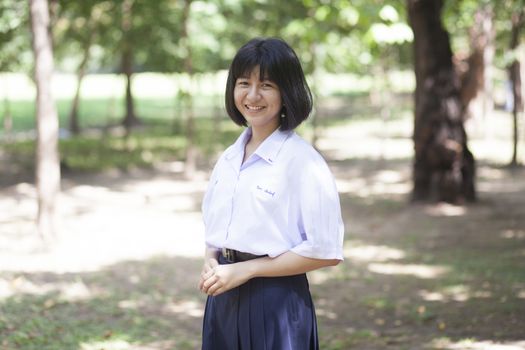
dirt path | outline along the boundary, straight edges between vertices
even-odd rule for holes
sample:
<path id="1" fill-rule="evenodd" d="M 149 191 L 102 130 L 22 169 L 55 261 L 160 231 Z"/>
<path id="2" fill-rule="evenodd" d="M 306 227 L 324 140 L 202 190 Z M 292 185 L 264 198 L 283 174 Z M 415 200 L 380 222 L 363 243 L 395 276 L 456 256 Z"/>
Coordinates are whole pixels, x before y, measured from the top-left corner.
<path id="1" fill-rule="evenodd" d="M 512 172 L 482 164 L 479 168 L 479 203 L 466 207 L 445 204 L 408 206 L 410 160 L 393 156 L 385 159 L 348 157 L 325 145 L 324 149 L 338 180 L 346 228 L 345 261 L 337 267 L 309 274 L 316 305 L 323 349 L 471 349 L 508 350 L 525 349 L 525 174 L 524 170 Z M 179 172 L 164 167 L 155 171 L 71 176 L 64 180 L 60 209 L 63 217 L 60 238 L 46 249 L 38 243 L 31 222 L 35 209 L 33 185 L 22 183 L 0 189 L 0 349 L 198 349 L 204 296 L 195 289 L 200 268 L 203 240 L 199 209 L 207 174 L 203 172 L 193 181 L 184 181 Z"/>

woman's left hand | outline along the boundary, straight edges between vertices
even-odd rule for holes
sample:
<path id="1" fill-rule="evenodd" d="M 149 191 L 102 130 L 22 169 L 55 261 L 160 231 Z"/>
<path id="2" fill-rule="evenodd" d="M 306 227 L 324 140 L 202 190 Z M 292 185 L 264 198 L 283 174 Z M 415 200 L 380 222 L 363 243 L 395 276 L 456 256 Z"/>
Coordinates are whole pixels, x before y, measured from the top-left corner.
<path id="1" fill-rule="evenodd" d="M 204 282 L 202 284 L 201 291 L 209 295 L 214 296 L 221 294 L 242 284 L 249 280 L 249 275 L 243 265 L 243 263 L 235 263 L 233 264 L 218 265 L 208 271 L 203 277 Z"/>

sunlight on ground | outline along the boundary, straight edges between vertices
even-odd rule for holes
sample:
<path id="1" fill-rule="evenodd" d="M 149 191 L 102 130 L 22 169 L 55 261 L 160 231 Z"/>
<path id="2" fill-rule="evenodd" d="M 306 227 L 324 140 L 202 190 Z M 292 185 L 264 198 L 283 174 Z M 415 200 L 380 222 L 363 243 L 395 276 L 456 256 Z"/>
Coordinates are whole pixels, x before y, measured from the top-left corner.
<path id="1" fill-rule="evenodd" d="M 517 240 L 525 239 L 525 230 L 523 229 L 507 229 L 500 233 L 500 235 L 501 237 L 507 239 L 519 239 Z"/>
<path id="2" fill-rule="evenodd" d="M 95 291 L 88 288 L 80 278 L 74 282 L 49 282 L 36 284 L 22 276 L 18 276 L 11 280 L 0 278 L 0 300 L 5 299 L 17 294 L 40 295 L 45 295 L 51 293 L 58 293 L 58 299 L 61 301 L 65 301 L 69 302 L 73 301 L 86 300 L 90 299 L 97 295 L 100 295 L 101 291 L 99 290 Z"/>
<path id="3" fill-rule="evenodd" d="M 179 301 L 181 302 L 176 302 L 166 305 L 165 309 L 170 312 L 180 314 L 178 313 L 182 313 L 192 317 L 201 318 L 204 314 L 204 309 L 202 303 L 194 301 Z"/>
<path id="4" fill-rule="evenodd" d="M 368 269 L 372 272 L 383 274 L 394 275 L 409 275 L 420 278 L 425 279 L 429 279 L 441 277 L 449 271 L 449 268 L 444 266 L 436 266 L 416 264 L 396 264 L 390 263 L 386 264 L 376 263 L 372 263 L 368 265 Z"/>
<path id="5" fill-rule="evenodd" d="M 357 178 L 349 180 L 344 180 L 340 179 L 336 181 L 337 188 L 340 193 L 351 193 L 360 197 L 367 197 L 373 195 L 385 195 L 389 194 L 398 195 L 405 195 L 409 193 L 411 189 L 411 185 L 407 182 L 401 183 L 386 183 L 378 181 L 376 182 L 372 182 L 365 179 Z"/>
<path id="6" fill-rule="evenodd" d="M 89 343 L 80 343 L 80 350 L 123 350 L 136 349 L 136 347 L 132 348 L 132 344 L 126 341 L 122 340 L 109 340 L 105 341 L 101 341 Z"/>
<path id="7" fill-rule="evenodd" d="M 317 315 L 318 316 L 327 318 L 333 320 L 337 319 L 338 317 L 337 313 L 333 312 L 328 309 L 333 309 L 333 307 L 331 301 L 324 298 L 320 298 L 315 301 L 316 316 Z"/>
<path id="8" fill-rule="evenodd" d="M 340 160 L 355 158 L 380 159 L 403 159 L 409 157 L 413 154 L 413 143 L 407 132 L 412 129 L 408 120 L 404 120 L 390 122 L 385 125 L 380 120 L 376 120 L 364 122 L 356 122 L 351 124 L 334 127 L 323 131 L 323 137 L 319 142 L 318 146 L 322 149 L 330 152 L 331 159 Z M 401 137 L 394 138 L 389 136 L 394 134 L 398 135 L 400 133 L 407 137 Z"/>
<path id="9" fill-rule="evenodd" d="M 329 319 L 334 320 L 338 318 L 337 314 L 333 312 L 320 307 L 316 307 L 316 313 L 317 317 L 324 317 Z"/>
<path id="10" fill-rule="evenodd" d="M 440 203 L 433 205 L 426 205 L 424 212 L 431 216 L 462 216 L 466 214 L 468 209 L 464 206 L 456 205 L 445 203 Z"/>
<path id="11" fill-rule="evenodd" d="M 448 286 L 439 291 L 434 291 L 422 290 L 418 293 L 424 300 L 429 301 L 440 301 L 445 302 L 453 300 L 461 302 L 466 301 L 472 298 L 489 298 L 493 295 L 490 291 L 486 290 L 479 290 L 473 291 L 469 286 L 465 285 L 457 285 L 453 286 Z"/>
<path id="12" fill-rule="evenodd" d="M 45 249 L 39 240 L 33 224 L 34 216 L 36 212 L 35 189 L 31 184 L 21 184 L 7 189 L 9 196 L 0 196 L 0 221 L 2 221 L 2 235 L 0 235 L 0 265 L 4 271 L 42 271 L 65 272 L 95 271 L 105 266 L 125 260 L 142 260 L 161 255 L 170 256 L 201 257 L 204 245 L 203 226 L 200 211 L 200 200 L 208 182 L 202 179 L 190 182 L 175 179 L 168 175 L 143 176 L 137 179 L 120 182 L 116 179 L 116 184 L 110 184 L 113 179 L 102 176 L 94 176 L 89 185 L 83 184 L 66 183 L 59 199 L 59 210 L 62 219 L 59 223 L 59 238 Z"/>
<path id="13" fill-rule="evenodd" d="M 386 246 L 366 245 L 357 246 L 354 244 L 346 242 L 344 249 L 344 257 L 347 258 L 359 261 L 371 261 L 382 262 L 390 260 L 397 260 L 402 259 L 407 255 L 404 251 Z"/>
<path id="14" fill-rule="evenodd" d="M 431 348 L 443 349 L 458 350 L 525 350 L 525 340 L 515 341 L 500 343 L 489 340 L 483 341 L 470 340 L 470 339 L 454 342 L 447 339 L 439 339 L 433 341 L 430 345 Z"/>
<path id="15" fill-rule="evenodd" d="M 308 279 L 310 284 L 315 285 L 320 285 L 327 281 L 336 277 L 341 274 L 341 269 L 340 265 L 335 267 L 331 267 L 322 269 L 315 270 L 308 272 Z"/>

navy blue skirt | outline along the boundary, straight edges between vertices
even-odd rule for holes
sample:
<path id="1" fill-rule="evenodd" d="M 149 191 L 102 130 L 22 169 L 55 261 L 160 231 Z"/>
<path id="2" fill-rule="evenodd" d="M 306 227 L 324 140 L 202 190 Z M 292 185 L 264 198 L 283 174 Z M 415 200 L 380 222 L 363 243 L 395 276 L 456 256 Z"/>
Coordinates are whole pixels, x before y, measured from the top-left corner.
<path id="1" fill-rule="evenodd" d="M 203 325 L 202 350 L 315 350 L 319 349 L 316 318 L 306 274 L 291 276 L 266 278 L 255 278 L 238 287 L 214 297 L 209 295 L 206 304 Z M 227 264 L 223 257 L 219 257 L 219 264 Z"/>

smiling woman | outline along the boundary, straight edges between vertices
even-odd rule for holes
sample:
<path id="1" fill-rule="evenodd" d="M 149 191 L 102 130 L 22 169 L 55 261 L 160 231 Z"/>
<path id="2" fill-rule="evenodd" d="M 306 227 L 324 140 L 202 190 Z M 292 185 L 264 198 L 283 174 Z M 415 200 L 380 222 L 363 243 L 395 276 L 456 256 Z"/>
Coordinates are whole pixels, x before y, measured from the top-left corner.
<path id="1" fill-rule="evenodd" d="M 204 316 L 202 349 L 318 349 L 317 323 L 306 272 L 337 264 L 342 260 L 343 225 L 338 194 L 333 177 L 325 161 L 316 150 L 293 131 L 309 114 L 312 108 L 312 98 L 299 61 L 294 51 L 281 39 L 253 39 L 241 48 L 232 61 L 226 87 L 226 110 L 236 124 L 248 127 L 222 155 L 214 168 L 202 207 L 205 226 L 206 254 L 199 284 L 200 290 L 208 295 Z"/>
<path id="2" fill-rule="evenodd" d="M 260 67 L 255 67 L 249 75 L 240 77 L 236 81 L 234 89 L 234 98 L 235 106 L 253 129 L 260 131 L 263 135 L 267 135 L 274 131 L 279 125 L 279 115 L 282 108 L 282 104 L 281 95 L 278 86 L 267 78 L 260 76 Z"/>

